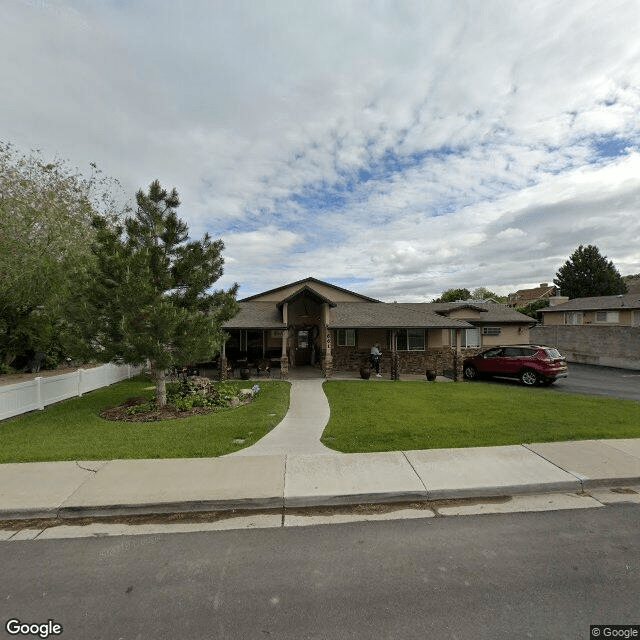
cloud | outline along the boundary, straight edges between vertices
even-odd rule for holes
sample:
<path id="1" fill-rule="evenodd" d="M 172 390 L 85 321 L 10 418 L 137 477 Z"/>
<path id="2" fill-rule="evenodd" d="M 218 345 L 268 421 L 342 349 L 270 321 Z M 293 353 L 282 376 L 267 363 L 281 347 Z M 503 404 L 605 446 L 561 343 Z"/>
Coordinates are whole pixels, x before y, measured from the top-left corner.
<path id="1" fill-rule="evenodd" d="M 430 299 L 448 288 L 485 286 L 503 292 L 548 280 L 579 243 L 595 244 L 626 273 L 640 272 L 637 172 L 640 143 L 640 38 L 640 6 L 637 2 L 541 1 L 530 3 L 389 3 L 372 1 L 305 3 L 281 0 L 234 3 L 138 1 L 26 0 L 0 5 L 4 35 L 0 45 L 2 86 L 9 87 L 0 106 L 0 137 L 87 166 L 92 160 L 133 193 L 156 178 L 178 189 L 183 204 L 180 210 L 195 236 L 208 232 L 225 240 L 227 261 L 223 284 L 239 281 L 243 296 L 309 275 L 356 286 L 364 293 L 386 299 Z"/>

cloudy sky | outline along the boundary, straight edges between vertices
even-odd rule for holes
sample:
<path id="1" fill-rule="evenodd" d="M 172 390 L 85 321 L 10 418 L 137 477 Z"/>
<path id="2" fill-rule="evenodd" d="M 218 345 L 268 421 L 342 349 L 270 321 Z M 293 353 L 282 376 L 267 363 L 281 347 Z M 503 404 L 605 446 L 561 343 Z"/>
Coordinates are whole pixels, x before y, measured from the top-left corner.
<path id="1" fill-rule="evenodd" d="M 0 0 L 0 140 L 65 159 L 89 173 L 90 161 L 120 181 L 130 195 L 156 178 L 182 196 L 179 212 L 195 237 L 207 232 L 226 242 L 224 287 L 238 281 L 242 297 L 311 275 L 383 300 L 429 300 L 448 288 L 485 286 L 502 294 L 551 280 L 578 244 L 596 244 L 623 274 L 640 273 L 640 1 L 370 0 Z"/>

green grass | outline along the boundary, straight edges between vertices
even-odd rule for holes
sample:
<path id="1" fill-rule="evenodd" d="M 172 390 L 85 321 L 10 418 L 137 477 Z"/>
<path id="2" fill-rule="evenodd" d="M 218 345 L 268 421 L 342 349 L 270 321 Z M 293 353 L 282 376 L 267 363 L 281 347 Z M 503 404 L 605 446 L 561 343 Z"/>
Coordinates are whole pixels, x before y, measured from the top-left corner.
<path id="1" fill-rule="evenodd" d="M 601 438 L 640 438 L 640 403 L 625 400 L 568 395 L 541 388 L 527 389 L 475 383 L 440 383 L 379 381 L 374 384 L 357 381 L 328 381 L 323 385 L 331 406 L 331 417 L 321 439 L 326 446 L 345 453 L 502 445 Z"/>
<path id="2" fill-rule="evenodd" d="M 103 409 L 121 404 L 130 397 L 153 396 L 152 384 L 148 378 L 137 377 L 49 407 L 44 410 L 0 422 L 0 463 L 69 460 L 96 460 L 152 458 L 213 457 L 237 451 L 254 443 L 272 429 L 283 417 L 288 409 L 290 384 L 278 381 L 259 381 L 261 390 L 250 404 L 231 409 L 223 409 L 207 415 L 156 422 L 112 422 L 100 418 L 99 414 Z M 239 386 L 251 388 L 256 382 L 243 382 Z M 245 439 L 241 445 L 233 442 L 237 439 Z"/>

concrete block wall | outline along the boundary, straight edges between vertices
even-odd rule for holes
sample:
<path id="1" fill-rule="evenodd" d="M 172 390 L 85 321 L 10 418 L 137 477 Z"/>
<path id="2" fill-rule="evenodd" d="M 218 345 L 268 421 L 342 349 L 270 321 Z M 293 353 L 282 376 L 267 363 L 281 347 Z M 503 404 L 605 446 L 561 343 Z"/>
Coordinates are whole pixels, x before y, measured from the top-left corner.
<path id="1" fill-rule="evenodd" d="M 538 326 L 530 329 L 530 343 L 556 347 L 565 358 L 570 362 L 616 367 L 628 369 L 640 369 L 640 327 L 629 326 L 561 325 Z"/>

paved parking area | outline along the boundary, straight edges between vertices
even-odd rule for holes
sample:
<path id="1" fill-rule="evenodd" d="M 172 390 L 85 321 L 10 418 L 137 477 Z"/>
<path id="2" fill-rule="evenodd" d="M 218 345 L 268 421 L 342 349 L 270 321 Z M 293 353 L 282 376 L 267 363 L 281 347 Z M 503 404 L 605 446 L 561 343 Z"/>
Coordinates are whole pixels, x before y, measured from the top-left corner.
<path id="1" fill-rule="evenodd" d="M 543 391 L 610 397 L 640 401 L 640 371 L 573 363 L 569 363 L 569 377 L 559 380 L 553 385 Z M 496 378 L 486 381 L 479 381 L 482 383 L 521 386 L 518 380 L 502 378 Z"/>

